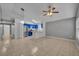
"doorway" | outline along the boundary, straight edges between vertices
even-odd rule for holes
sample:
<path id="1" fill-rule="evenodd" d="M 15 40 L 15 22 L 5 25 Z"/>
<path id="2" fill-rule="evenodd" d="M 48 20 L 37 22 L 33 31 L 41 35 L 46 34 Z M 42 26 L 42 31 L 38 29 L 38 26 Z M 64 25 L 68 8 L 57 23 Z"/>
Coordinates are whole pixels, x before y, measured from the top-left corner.
<path id="1" fill-rule="evenodd" d="M 2 41 L 5 37 L 6 36 L 7 38 L 8 34 L 11 39 L 15 38 L 14 37 L 14 20 L 2 20 L 0 24 L 0 38 Z"/>
<path id="2" fill-rule="evenodd" d="M 4 35 L 2 36 L 10 35 L 10 26 L 8 25 L 4 25 Z"/>

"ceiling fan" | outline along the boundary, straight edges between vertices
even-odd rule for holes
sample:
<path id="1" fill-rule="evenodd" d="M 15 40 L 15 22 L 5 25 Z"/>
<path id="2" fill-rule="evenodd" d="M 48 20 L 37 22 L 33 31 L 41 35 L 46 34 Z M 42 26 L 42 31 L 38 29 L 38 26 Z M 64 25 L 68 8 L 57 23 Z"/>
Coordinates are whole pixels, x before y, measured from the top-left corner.
<path id="1" fill-rule="evenodd" d="M 51 4 L 50 6 L 49 4 L 48 9 L 47 11 L 43 10 L 44 13 L 46 13 L 42 15 L 45 16 L 52 16 L 54 12 L 55 13 L 60 13 L 54 9 L 57 9 L 55 7 L 51 7 Z"/>

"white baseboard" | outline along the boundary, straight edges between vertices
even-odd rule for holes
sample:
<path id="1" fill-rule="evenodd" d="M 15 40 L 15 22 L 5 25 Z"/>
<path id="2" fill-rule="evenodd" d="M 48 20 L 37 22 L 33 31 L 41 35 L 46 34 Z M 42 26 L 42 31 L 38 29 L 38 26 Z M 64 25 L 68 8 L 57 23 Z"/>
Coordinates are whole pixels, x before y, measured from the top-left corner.
<path id="1" fill-rule="evenodd" d="M 52 39 L 52 38 L 64 40 L 72 41 L 76 41 L 75 40 L 69 39 L 67 39 L 59 37 L 47 36 L 45 37 L 51 39 Z"/>

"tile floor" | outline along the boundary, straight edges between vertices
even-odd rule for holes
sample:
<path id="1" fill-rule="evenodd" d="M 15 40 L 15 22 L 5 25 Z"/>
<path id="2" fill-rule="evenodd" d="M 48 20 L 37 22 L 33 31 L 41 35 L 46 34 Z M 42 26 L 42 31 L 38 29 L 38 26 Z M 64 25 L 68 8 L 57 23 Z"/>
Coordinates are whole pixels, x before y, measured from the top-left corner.
<path id="1" fill-rule="evenodd" d="M 3 56 L 79 56 L 79 51 L 75 44 L 75 40 L 72 40 L 68 39 L 70 40 L 61 38 L 49 37 L 42 37 L 44 38 L 34 39 L 30 39 L 32 40 L 26 39 L 26 38 L 22 40 L 20 39 L 14 40 L 10 40 L 0 41 L 0 55 Z"/>

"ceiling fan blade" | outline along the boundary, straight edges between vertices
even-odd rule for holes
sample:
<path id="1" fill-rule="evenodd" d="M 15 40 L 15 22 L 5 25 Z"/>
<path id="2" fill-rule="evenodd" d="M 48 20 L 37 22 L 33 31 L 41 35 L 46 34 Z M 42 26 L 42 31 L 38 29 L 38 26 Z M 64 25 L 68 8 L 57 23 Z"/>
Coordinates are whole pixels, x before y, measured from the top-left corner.
<path id="1" fill-rule="evenodd" d="M 51 13 L 60 13 L 57 11 L 53 12 Z"/>
<path id="2" fill-rule="evenodd" d="M 43 12 L 47 12 L 49 11 L 44 11 L 43 9 Z"/>
<path id="3" fill-rule="evenodd" d="M 49 8 L 51 8 L 50 4 L 48 7 Z"/>
<path id="4" fill-rule="evenodd" d="M 48 15 L 46 14 L 42 15 L 44 16 Z"/>
<path id="5" fill-rule="evenodd" d="M 56 9 L 57 8 L 53 7 L 52 10 Z"/>

